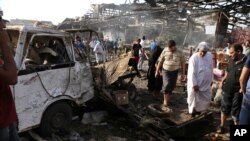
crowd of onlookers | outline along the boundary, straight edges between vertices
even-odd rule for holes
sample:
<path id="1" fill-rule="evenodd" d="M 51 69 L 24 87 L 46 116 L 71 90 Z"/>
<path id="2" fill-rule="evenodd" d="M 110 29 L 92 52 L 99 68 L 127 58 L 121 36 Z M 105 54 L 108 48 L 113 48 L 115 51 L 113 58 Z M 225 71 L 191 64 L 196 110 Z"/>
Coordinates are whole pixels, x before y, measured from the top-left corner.
<path id="1" fill-rule="evenodd" d="M 166 47 L 162 46 L 162 47 L 154 40 L 150 41 L 150 43 L 146 43 L 146 37 L 144 36 L 134 41 L 130 49 L 132 53 L 132 58 L 134 61 L 134 67 L 140 78 L 143 67 L 144 60 L 148 60 L 147 78 L 148 80 L 148 91 L 155 96 L 159 96 L 162 92 L 163 100 L 161 110 L 165 111 L 171 108 L 171 103 L 170 96 L 175 88 L 179 74 L 182 81 L 187 83 L 187 97 L 188 111 L 192 117 L 193 117 L 207 111 L 211 103 L 211 100 L 216 102 L 220 106 L 221 116 L 220 124 L 217 131 L 219 133 L 225 133 L 225 124 L 228 117 L 231 117 L 235 125 L 240 124 L 249 124 L 250 120 L 250 82 L 249 78 L 250 66 L 250 40 L 246 40 L 244 44 L 234 43 L 229 40 L 227 42 L 227 46 L 222 50 L 224 58 L 219 60 L 219 54 L 217 57 L 217 64 L 214 65 L 215 58 L 214 54 L 216 54 L 208 43 L 204 42 L 199 43 L 194 51 L 189 53 L 188 64 L 182 49 L 177 48 L 175 40 L 169 40 Z M 102 45 L 99 40 L 92 40 L 89 44 L 96 56 L 96 61 L 98 64 L 103 62 L 108 54 L 105 53 L 105 49 L 113 55 L 118 55 L 117 52 L 127 53 L 128 49 L 124 47 L 124 41 L 116 39 L 115 41 L 104 40 Z M 219 65 L 222 61 L 226 62 L 226 67 L 220 69 Z M 75 42 L 81 47 L 81 43 Z M 149 49 L 149 54 L 145 51 Z M 216 88 L 213 86 L 216 84 Z"/>
<path id="2" fill-rule="evenodd" d="M 250 124 L 250 81 L 249 77 L 250 67 L 250 40 L 246 40 L 244 44 L 235 43 L 228 41 L 227 47 L 225 47 L 223 54 L 228 59 L 216 60 L 216 52 L 212 49 L 210 44 L 206 42 L 200 42 L 194 51 L 189 53 L 188 63 L 186 63 L 186 58 L 181 49 L 177 48 L 175 40 L 169 40 L 166 47 L 161 47 L 153 40 L 150 47 L 150 53 L 149 58 L 146 53 L 144 45 L 145 35 L 141 39 L 137 39 L 134 43 L 132 49 L 134 59 L 137 64 L 138 71 L 142 70 L 142 64 L 145 59 L 148 59 L 148 68 L 147 72 L 148 84 L 148 91 L 155 96 L 163 95 L 163 100 L 161 108 L 162 111 L 168 111 L 172 107 L 170 97 L 176 85 L 179 74 L 180 76 L 180 81 L 187 83 L 187 97 L 188 111 L 191 117 L 195 117 L 200 114 L 207 111 L 212 101 L 216 101 L 219 107 L 221 112 L 220 125 L 218 125 L 217 133 L 225 133 L 226 129 L 226 122 L 228 117 L 231 117 L 233 122 L 235 125 L 242 124 Z M 214 83 L 218 84 L 218 88 L 216 94 L 211 90 Z M 219 68 L 220 60 L 227 64 L 224 68 Z M 217 64 L 214 63 L 218 60 Z"/>
<path id="3" fill-rule="evenodd" d="M 161 91 L 163 94 L 163 98 L 162 111 L 167 110 L 172 107 L 171 103 L 170 96 L 175 87 L 178 76 L 178 72 L 181 71 L 181 81 L 186 81 L 187 85 L 187 95 L 188 111 L 192 117 L 193 117 L 207 111 L 210 105 L 213 100 L 217 101 L 221 112 L 220 124 L 217 131 L 219 133 L 225 133 L 226 129 L 225 125 L 228 117 L 231 117 L 235 125 L 242 124 L 250 124 L 250 82 L 249 78 L 250 66 L 250 57 L 249 53 L 250 49 L 250 40 L 246 40 L 244 44 L 228 42 L 227 46 L 224 50 L 225 56 L 228 55 L 226 68 L 218 68 L 218 65 L 214 65 L 216 57 L 217 53 L 213 51 L 208 43 L 204 42 L 199 43 L 195 50 L 195 52 L 191 54 L 188 60 L 188 65 L 185 65 L 185 59 L 182 51 L 176 47 L 176 44 L 174 40 L 169 40 L 168 45 L 162 49 L 157 47 L 152 52 L 149 59 L 148 80 L 148 89 L 153 95 L 158 96 Z M 215 96 L 212 90 L 212 84 L 217 82 L 218 88 Z M 222 59 L 221 61 L 226 61 Z"/>
<path id="4" fill-rule="evenodd" d="M 162 92 L 163 98 L 161 109 L 163 111 L 170 109 L 173 105 L 171 103 L 170 96 L 175 88 L 179 74 L 182 81 L 187 83 L 187 97 L 188 111 L 192 117 L 194 117 L 202 113 L 207 111 L 211 103 L 211 100 L 216 102 L 220 106 L 221 116 L 220 124 L 217 131 L 219 133 L 224 133 L 226 129 L 225 124 L 228 117 L 231 117 L 235 125 L 240 124 L 249 124 L 250 120 L 250 82 L 249 78 L 250 66 L 250 40 L 246 40 L 244 44 L 234 43 L 228 40 L 227 45 L 223 50 L 223 56 L 228 59 L 222 59 L 217 56 L 217 65 L 214 65 L 215 58 L 214 54 L 218 54 L 213 51 L 208 43 L 204 42 L 199 43 L 194 51 L 188 55 L 188 64 L 182 49 L 177 48 L 175 40 L 169 40 L 166 47 L 162 46 L 162 47 L 154 40 L 147 44 L 146 37 L 144 36 L 134 41 L 131 48 L 132 55 L 131 57 L 134 61 L 134 68 L 137 72 L 139 77 L 141 76 L 141 72 L 143 69 L 143 64 L 145 60 L 148 60 L 147 78 L 148 80 L 148 91 L 158 97 Z M 118 55 L 118 50 L 123 53 L 127 53 L 128 49 L 124 47 L 124 41 L 118 39 L 114 41 L 105 40 L 101 45 L 101 42 L 97 40 L 92 40 L 89 44 L 95 54 L 97 64 L 102 63 L 106 59 L 107 55 Z M 222 68 L 219 67 L 220 61 L 226 61 L 226 67 Z M 76 39 L 76 42 L 80 48 L 83 48 L 81 44 Z M 218 86 L 214 90 L 214 86 L 215 83 Z M 145 51 L 149 49 L 149 54 Z M 111 53 L 112 54 L 107 54 L 106 52 Z"/>

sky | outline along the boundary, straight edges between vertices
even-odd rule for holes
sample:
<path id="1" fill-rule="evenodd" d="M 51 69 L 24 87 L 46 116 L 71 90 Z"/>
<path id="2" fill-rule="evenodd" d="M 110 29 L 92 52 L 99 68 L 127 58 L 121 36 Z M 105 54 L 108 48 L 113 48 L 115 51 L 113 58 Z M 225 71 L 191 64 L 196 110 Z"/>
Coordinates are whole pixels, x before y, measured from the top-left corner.
<path id="1" fill-rule="evenodd" d="M 90 5 L 93 4 L 110 3 L 121 4 L 125 4 L 126 0 L 0 0 L 0 7 L 3 11 L 4 15 L 3 14 L 3 18 L 8 20 L 13 19 L 23 19 L 38 20 L 51 21 L 54 23 L 52 24 L 57 24 L 61 22 L 66 18 L 73 18 L 78 17 L 83 15 L 90 9 Z M 132 2 L 133 0 L 127 0 L 127 2 L 131 1 Z"/>

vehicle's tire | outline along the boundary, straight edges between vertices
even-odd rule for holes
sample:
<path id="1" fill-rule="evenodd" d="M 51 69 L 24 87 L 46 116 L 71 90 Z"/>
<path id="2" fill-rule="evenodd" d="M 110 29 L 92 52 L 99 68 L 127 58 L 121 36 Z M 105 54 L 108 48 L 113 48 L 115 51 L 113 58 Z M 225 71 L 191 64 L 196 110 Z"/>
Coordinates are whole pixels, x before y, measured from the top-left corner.
<path id="1" fill-rule="evenodd" d="M 136 96 L 137 98 L 137 89 L 135 85 L 133 84 L 131 84 L 128 86 L 127 87 L 129 98 L 129 100 L 133 100 L 131 101 L 135 100 Z"/>
<path id="2" fill-rule="evenodd" d="M 45 112 L 42 118 L 41 123 L 38 129 L 38 133 L 39 132 L 41 136 L 45 137 L 49 137 L 53 134 L 51 133 L 56 133 L 66 129 L 70 126 L 72 120 L 72 116 L 73 114 L 72 109 L 68 104 L 64 102 L 59 102 L 61 103 L 56 103 L 50 106 Z"/>
<path id="3" fill-rule="evenodd" d="M 147 108 L 149 113 L 154 116 L 159 117 L 164 117 L 169 116 L 169 114 L 173 111 L 170 109 L 167 111 L 162 111 L 160 108 L 161 103 L 160 105 L 158 104 L 149 104 Z"/>

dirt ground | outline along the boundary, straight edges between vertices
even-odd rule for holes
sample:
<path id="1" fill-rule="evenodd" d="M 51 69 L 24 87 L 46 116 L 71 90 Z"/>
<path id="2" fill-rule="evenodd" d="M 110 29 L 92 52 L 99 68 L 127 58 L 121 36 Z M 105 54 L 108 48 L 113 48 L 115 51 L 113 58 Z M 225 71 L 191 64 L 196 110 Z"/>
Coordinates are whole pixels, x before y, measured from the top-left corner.
<path id="1" fill-rule="evenodd" d="M 46 138 L 46 140 L 51 141 L 154 141 L 158 140 L 150 136 L 144 128 L 151 119 L 144 115 L 145 111 L 146 111 L 149 104 L 161 104 L 162 100 L 162 95 L 158 97 L 154 97 L 152 94 L 147 91 L 146 66 L 148 64 L 144 63 L 144 71 L 142 71 L 142 78 L 135 77 L 133 82 L 136 86 L 138 96 L 134 102 L 136 104 L 127 106 L 134 109 L 131 110 L 139 113 L 140 116 L 145 117 L 139 124 L 131 122 L 128 117 L 119 110 L 112 105 L 107 105 L 107 103 L 98 100 L 97 107 L 93 106 L 88 112 L 103 111 L 108 112 L 102 119 L 97 122 L 91 122 L 85 125 L 79 117 L 75 117 L 73 121 L 70 129 L 61 132 L 57 134 L 53 134 L 51 138 Z M 169 114 L 167 118 L 178 124 L 187 121 L 191 119 L 191 117 L 188 113 L 187 110 L 185 87 L 177 87 L 175 90 L 175 94 L 171 95 L 171 103 L 170 103 L 172 110 L 171 114 Z M 212 132 L 199 139 L 201 141 L 228 141 L 229 139 L 228 133 L 221 135 L 219 135 Z M 209 111 L 213 112 L 214 121 L 211 121 L 216 128 L 219 125 L 220 111 L 218 106 L 211 104 Z M 22 137 L 22 141 L 30 141 L 35 140 L 27 134 L 29 133 L 24 133 Z"/>
<path id="2" fill-rule="evenodd" d="M 147 122 L 150 122 L 150 118 L 146 117 L 142 119 L 146 120 L 140 123 L 142 128 L 133 125 L 128 119 L 125 115 L 121 114 L 113 109 L 105 106 L 104 110 L 108 111 L 109 114 L 105 121 L 99 124 L 85 126 L 77 120 L 74 121 L 72 125 L 72 129 L 77 132 L 88 141 L 148 141 L 156 141 L 157 139 L 150 137 L 143 128 Z M 191 116 L 189 115 L 187 110 L 186 95 L 184 87 L 177 87 L 175 90 L 175 94 L 171 96 L 171 101 L 170 105 L 171 105 L 173 111 L 166 117 L 178 124 L 190 120 Z M 154 103 L 155 104 L 161 104 L 162 100 L 162 96 L 156 97 L 152 96 L 147 90 L 147 85 L 146 72 L 142 71 L 143 77 L 141 78 L 136 77 L 133 82 L 137 88 L 138 96 L 136 101 L 135 108 L 141 110 L 137 110 L 137 112 L 142 113 L 138 115 L 144 116 L 144 113 L 147 109 L 147 105 Z M 199 139 L 199 141 L 228 141 L 229 139 L 228 133 L 220 135 L 215 133 L 216 132 L 212 132 Z M 216 128 L 219 124 L 220 114 L 219 107 L 213 104 L 212 103 L 208 111 L 212 111 L 214 116 L 213 124 Z"/>
<path id="3" fill-rule="evenodd" d="M 188 106 L 186 101 L 187 97 L 187 95 L 185 91 L 185 86 L 183 87 L 184 84 L 181 84 L 180 82 L 176 82 L 179 83 L 174 91 L 174 93 L 170 98 L 170 105 L 173 110 L 173 112 L 167 117 L 176 123 L 178 124 L 187 121 L 191 119 L 191 117 L 188 113 L 188 109 L 187 108 Z M 211 132 L 199 140 L 203 141 L 229 141 L 229 127 L 231 123 L 232 125 L 232 119 L 229 118 L 226 123 L 227 130 L 225 134 L 217 134 L 215 131 Z M 139 78 L 135 79 L 134 84 L 136 84 L 139 94 L 144 95 L 148 95 L 145 97 L 150 97 L 147 99 L 143 99 L 145 100 L 147 104 L 152 103 L 152 95 L 147 92 L 147 79 L 137 79 Z M 213 116 L 214 120 L 212 121 L 215 128 L 216 129 L 220 124 L 220 107 L 211 101 L 211 105 L 210 105 L 209 109 L 213 114 Z M 157 98 L 153 97 L 154 101 L 155 99 L 157 100 L 153 102 L 159 103 L 162 103 L 163 99 L 162 95 Z M 143 74 L 146 75 L 146 69 Z"/>

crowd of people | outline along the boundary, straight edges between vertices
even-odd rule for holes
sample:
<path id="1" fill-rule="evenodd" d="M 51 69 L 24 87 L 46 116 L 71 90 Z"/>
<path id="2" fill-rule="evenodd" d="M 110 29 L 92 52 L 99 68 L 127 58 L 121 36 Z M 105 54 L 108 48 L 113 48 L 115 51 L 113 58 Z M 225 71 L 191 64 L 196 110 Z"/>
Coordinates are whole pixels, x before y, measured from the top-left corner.
<path id="1" fill-rule="evenodd" d="M 180 81 L 186 81 L 187 85 L 187 96 L 188 112 L 192 118 L 194 117 L 208 111 L 208 109 L 211 104 L 213 95 L 212 90 L 212 85 L 215 81 L 215 71 L 218 66 L 214 65 L 214 58 L 211 47 L 208 43 L 204 42 L 199 43 L 196 48 L 196 52 L 192 53 L 189 57 L 188 61 L 188 65 L 186 65 L 186 61 L 183 52 L 178 49 L 174 40 L 169 40 L 168 45 L 164 48 L 160 47 L 154 39 L 150 44 L 150 57 L 148 58 L 148 69 L 147 73 L 148 85 L 148 91 L 154 96 L 158 98 L 162 92 L 163 100 L 161 110 L 166 111 L 172 107 L 170 97 L 176 85 L 178 77 L 181 74 Z M 250 67 L 250 56 L 248 50 L 250 50 L 249 39 L 244 44 L 234 43 L 228 40 L 227 47 L 223 50 L 225 54 L 229 56 L 229 60 L 226 69 L 222 70 L 223 76 L 219 82 L 219 87 L 221 88 L 220 109 L 221 112 L 220 125 L 218 125 L 217 133 L 225 133 L 226 129 L 226 124 L 227 118 L 231 116 L 233 121 L 234 125 L 243 124 L 250 124 L 250 81 L 249 77 Z M 142 39 L 137 39 L 132 48 L 133 50 L 133 56 L 137 64 L 137 69 L 142 71 L 142 65 L 145 55 L 145 51 L 143 43 L 145 39 L 144 35 Z"/>
<path id="2" fill-rule="evenodd" d="M 214 71 L 216 66 L 214 65 L 213 54 L 210 46 L 208 43 L 204 42 L 199 43 L 194 53 L 188 58 L 188 68 L 185 67 L 185 60 L 182 52 L 176 48 L 176 44 L 174 40 L 170 40 L 167 47 L 163 49 L 157 45 L 155 47 L 151 53 L 148 62 L 149 67 L 148 72 L 148 91 L 158 97 L 161 91 L 163 94 L 163 102 L 161 108 L 164 111 L 171 107 L 171 101 L 169 97 L 176 85 L 178 75 L 181 75 L 181 81 L 187 81 L 187 97 L 188 111 L 191 117 L 193 117 L 207 111 L 212 101 L 212 85 L 214 82 Z M 225 70 L 223 70 L 223 78 L 219 81 L 221 90 L 220 110 L 221 112 L 220 125 L 218 125 L 217 133 L 225 133 L 227 127 L 225 123 L 230 115 L 235 125 L 242 124 L 250 124 L 250 81 L 249 77 L 250 67 L 250 54 L 246 51 L 250 49 L 249 43 L 248 39 L 243 45 L 238 43 L 228 42 L 227 47 L 224 51 L 229 55 L 229 61 Z"/>

